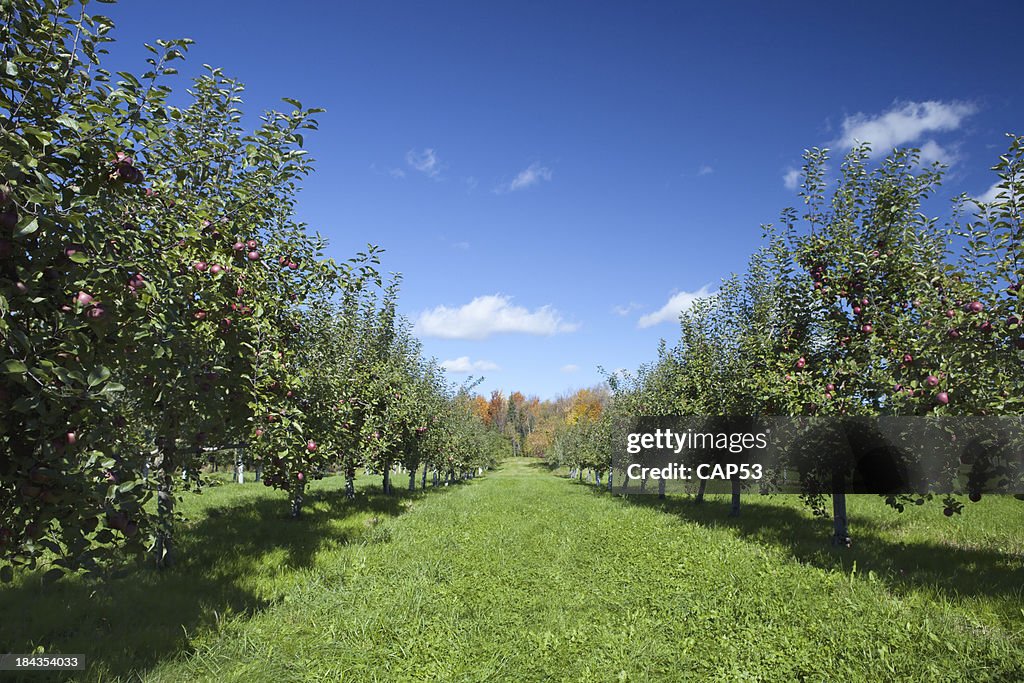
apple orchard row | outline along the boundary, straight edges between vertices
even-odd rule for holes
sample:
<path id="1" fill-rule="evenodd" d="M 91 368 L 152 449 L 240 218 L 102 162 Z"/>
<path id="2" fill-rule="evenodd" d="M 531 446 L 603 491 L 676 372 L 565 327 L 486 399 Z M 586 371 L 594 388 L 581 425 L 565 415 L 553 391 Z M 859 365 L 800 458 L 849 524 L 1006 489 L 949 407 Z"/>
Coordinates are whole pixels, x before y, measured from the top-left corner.
<path id="1" fill-rule="evenodd" d="M 325 242 L 293 219 L 298 184 L 312 169 L 302 143 L 318 112 L 288 99 L 289 113 L 266 111 L 257 130 L 246 132 L 241 123 L 241 85 L 210 66 L 173 105 L 168 82 L 190 44 L 187 40 L 156 42 L 143 74 L 109 73 L 100 65 L 112 26 L 105 17 L 66 13 L 63 3 L 8 3 L 0 29 L 0 43 L 11 47 L 0 68 L 0 353 L 0 576 L 10 581 L 14 569 L 47 565 L 54 576 L 73 569 L 97 570 L 111 559 L 150 550 L 161 567 L 174 559 L 175 501 L 185 483 L 174 473 L 197 470 L 204 448 L 245 442 L 249 456 L 262 461 L 264 483 L 284 491 L 298 517 L 310 472 L 339 466 L 351 479 L 362 466 L 387 476 L 394 465 L 430 468 L 453 477 L 489 463 L 483 427 L 427 360 L 394 309 L 398 282 L 384 283 L 378 273 L 379 252 L 373 247 L 343 263 L 324 257 Z"/>

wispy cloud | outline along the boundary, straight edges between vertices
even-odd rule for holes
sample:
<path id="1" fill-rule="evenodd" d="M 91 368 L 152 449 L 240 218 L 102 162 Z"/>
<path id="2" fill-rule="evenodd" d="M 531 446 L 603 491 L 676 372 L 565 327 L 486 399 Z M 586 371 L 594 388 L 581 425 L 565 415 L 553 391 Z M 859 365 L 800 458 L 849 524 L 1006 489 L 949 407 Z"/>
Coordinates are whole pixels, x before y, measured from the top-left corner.
<path id="1" fill-rule="evenodd" d="M 934 140 L 929 139 L 919 146 L 920 152 L 920 158 L 923 163 L 930 164 L 937 161 L 950 167 L 959 160 L 959 153 L 954 149 L 949 149 L 939 144 Z"/>
<path id="2" fill-rule="evenodd" d="M 974 198 L 976 201 L 988 204 L 997 203 L 1005 203 L 1009 193 L 1004 189 L 1001 190 L 1000 185 L 1005 182 L 1002 180 L 997 180 L 982 194 Z M 1024 185 L 1024 176 L 1016 176 L 1014 185 L 1018 194 L 1021 190 L 1021 186 Z M 998 196 L 1001 191 L 1004 193 L 1002 198 Z"/>
<path id="3" fill-rule="evenodd" d="M 579 371 L 579 366 L 575 364 L 568 364 L 561 367 L 560 370 L 563 373 L 573 373 Z"/>
<path id="4" fill-rule="evenodd" d="M 644 328 L 667 322 L 678 322 L 680 314 L 691 306 L 697 300 L 713 294 L 709 289 L 710 285 L 705 285 L 695 292 L 682 291 L 673 294 L 662 308 L 652 313 L 640 317 L 637 327 Z"/>
<path id="5" fill-rule="evenodd" d="M 711 174 L 714 172 L 714 168 L 709 165 L 705 164 L 700 166 L 697 172 L 697 176 L 702 176 Z"/>
<path id="6" fill-rule="evenodd" d="M 416 331 L 419 335 L 452 339 L 484 339 L 492 335 L 502 333 L 518 333 L 536 335 L 550 335 L 575 331 L 580 325 L 566 322 L 558 311 L 549 306 L 543 306 L 533 311 L 512 304 L 510 297 L 499 294 L 476 297 L 469 303 L 457 308 L 442 305 L 422 313 L 417 320 Z"/>
<path id="7" fill-rule="evenodd" d="M 639 303 L 631 302 L 626 305 L 617 305 L 612 308 L 613 312 L 621 316 L 625 316 L 642 307 Z"/>
<path id="8" fill-rule="evenodd" d="M 836 143 L 840 147 L 848 149 L 858 141 L 871 143 L 873 157 L 887 154 L 892 148 L 916 142 L 929 133 L 957 130 L 965 119 L 976 112 L 977 108 L 971 103 L 955 101 L 945 102 L 934 101 L 896 103 L 888 110 L 876 116 L 859 113 L 845 118 L 841 125 L 842 133 Z M 930 140 L 925 145 L 931 144 L 931 152 L 937 152 L 938 144 Z"/>
<path id="9" fill-rule="evenodd" d="M 538 163 L 534 163 L 525 169 L 519 172 L 511 182 L 500 185 L 494 191 L 499 193 L 506 192 L 511 192 L 528 188 L 537 184 L 543 181 L 550 181 L 553 174 L 551 169 Z"/>
<path id="10" fill-rule="evenodd" d="M 442 166 L 434 149 L 432 148 L 426 148 L 421 151 L 409 150 L 406 155 L 406 161 L 409 167 L 426 175 L 431 178 L 437 179 L 442 169 Z"/>
<path id="11" fill-rule="evenodd" d="M 455 249 L 464 251 L 470 249 L 470 243 L 467 241 L 456 241 L 451 244 L 451 247 Z"/>
<path id="12" fill-rule="evenodd" d="M 783 176 L 783 181 L 786 188 L 790 190 L 796 190 L 799 184 L 800 176 L 800 170 L 790 168 Z"/>
<path id="13" fill-rule="evenodd" d="M 404 170 L 400 168 L 393 168 L 388 171 L 390 175 L 395 178 L 403 178 L 407 175 Z"/>
<path id="14" fill-rule="evenodd" d="M 439 366 L 446 371 L 458 374 L 467 374 L 471 372 L 482 372 L 500 370 L 499 366 L 492 361 L 480 359 L 472 362 L 468 356 L 462 356 L 457 358 L 443 361 Z"/>

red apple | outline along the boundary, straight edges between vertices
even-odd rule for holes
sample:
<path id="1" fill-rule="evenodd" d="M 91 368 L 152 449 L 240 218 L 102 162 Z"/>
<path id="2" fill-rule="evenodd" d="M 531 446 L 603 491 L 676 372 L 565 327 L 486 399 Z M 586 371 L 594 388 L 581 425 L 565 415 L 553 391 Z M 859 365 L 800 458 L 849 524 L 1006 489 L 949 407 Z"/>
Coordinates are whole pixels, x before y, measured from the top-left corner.
<path id="1" fill-rule="evenodd" d="M 253 250 L 248 253 L 247 257 L 251 261 L 255 261 L 260 259 L 260 254 L 257 250 Z"/>
<path id="2" fill-rule="evenodd" d="M 194 269 L 200 272 L 203 272 L 207 270 L 207 263 L 203 261 L 199 261 L 194 264 Z"/>
<path id="3" fill-rule="evenodd" d="M 306 445 L 306 450 L 310 452 L 314 452 L 317 448 L 317 445 L 315 441 L 311 440 L 309 440 Z"/>
<path id="4" fill-rule="evenodd" d="M 978 301 L 973 301 L 967 306 L 971 312 L 978 313 L 982 312 L 984 310 L 984 306 L 982 302 Z"/>
<path id="5" fill-rule="evenodd" d="M 926 384 L 931 387 L 936 387 L 939 383 L 939 378 L 934 375 L 928 375 L 925 380 Z"/>
<path id="6" fill-rule="evenodd" d="M 84 291 L 79 291 L 75 298 L 75 302 L 82 306 L 86 306 L 90 304 L 94 300 L 92 296 Z"/>
<path id="7" fill-rule="evenodd" d="M 258 243 L 254 240 L 248 240 L 246 244 L 246 245 L 250 250 L 254 250 L 258 248 Z"/>
<path id="8" fill-rule="evenodd" d="M 935 398 L 936 402 L 942 405 L 947 405 L 950 399 L 948 393 L 945 391 L 941 391 L 936 394 Z"/>
<path id="9" fill-rule="evenodd" d="M 232 249 L 237 252 L 238 252 L 242 251 L 245 247 L 245 246 L 242 242 L 238 241 L 237 241 L 232 245 Z"/>

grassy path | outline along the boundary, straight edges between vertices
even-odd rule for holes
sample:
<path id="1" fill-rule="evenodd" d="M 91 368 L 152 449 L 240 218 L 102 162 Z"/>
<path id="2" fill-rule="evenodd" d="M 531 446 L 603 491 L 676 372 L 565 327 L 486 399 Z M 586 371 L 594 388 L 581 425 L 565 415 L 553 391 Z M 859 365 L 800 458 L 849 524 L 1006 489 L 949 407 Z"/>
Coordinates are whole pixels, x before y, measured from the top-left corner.
<path id="1" fill-rule="evenodd" d="M 1022 680 L 1024 676 L 1021 633 L 930 598 L 890 591 L 885 584 L 795 561 L 791 555 L 771 546 L 745 541 L 727 528 L 710 528 L 647 505 L 634 505 L 557 477 L 525 461 L 513 461 L 485 478 L 446 492 L 417 497 L 403 515 L 383 519 L 360 542 L 319 547 L 308 566 L 283 583 L 284 599 L 252 616 L 233 616 L 191 642 L 195 654 L 161 663 L 144 677 L 152 681 L 429 680 L 473 681 L 818 680 Z"/>

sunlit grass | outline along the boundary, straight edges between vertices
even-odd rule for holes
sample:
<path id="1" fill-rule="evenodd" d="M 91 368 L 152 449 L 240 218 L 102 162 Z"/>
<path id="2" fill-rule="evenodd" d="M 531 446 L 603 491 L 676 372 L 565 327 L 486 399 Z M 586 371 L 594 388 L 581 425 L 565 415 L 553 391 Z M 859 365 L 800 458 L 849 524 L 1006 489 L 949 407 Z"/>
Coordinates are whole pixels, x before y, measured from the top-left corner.
<path id="1" fill-rule="evenodd" d="M 700 508 L 687 499 L 623 498 L 558 477 L 529 461 L 515 460 L 483 478 L 460 486 L 386 498 L 368 480 L 354 505 L 344 500 L 340 478 L 321 481 L 304 521 L 289 520 L 283 497 L 261 487 L 225 485 L 185 502 L 196 522 L 187 531 L 185 562 L 168 574 L 145 571 L 113 583 L 95 596 L 74 580 L 43 597 L 30 585 L 0 595 L 0 610 L 30 610 L 28 620 L 0 624 L 0 641 L 22 645 L 29 637 L 53 652 L 91 652 L 90 680 L 141 678 L 154 681 L 649 680 L 1021 680 L 1024 676 L 1020 582 L 1023 504 L 989 497 L 949 520 L 936 506 L 913 508 L 900 516 L 875 497 L 855 497 L 850 504 L 855 546 L 847 551 L 828 547 L 828 520 L 816 520 L 792 497 L 746 497 L 740 519 L 727 518 L 725 498 L 712 497 Z"/>

